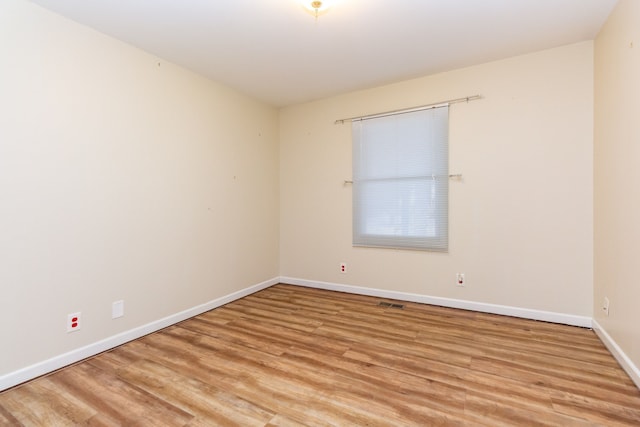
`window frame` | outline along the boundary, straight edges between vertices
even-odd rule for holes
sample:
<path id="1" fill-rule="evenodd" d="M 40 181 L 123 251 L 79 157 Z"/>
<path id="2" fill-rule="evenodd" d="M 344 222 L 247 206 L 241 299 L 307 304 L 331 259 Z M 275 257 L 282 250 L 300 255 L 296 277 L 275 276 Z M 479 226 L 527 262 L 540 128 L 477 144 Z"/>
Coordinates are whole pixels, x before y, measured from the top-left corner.
<path id="1" fill-rule="evenodd" d="M 431 166 L 423 165 L 426 169 L 417 174 L 404 174 L 399 171 L 368 176 L 371 172 L 361 170 L 371 165 L 364 166 L 360 163 L 369 154 L 361 152 L 370 148 L 363 145 L 371 143 L 362 129 L 365 124 L 363 119 L 352 124 L 353 134 L 353 238 L 352 243 L 354 247 L 375 247 L 397 249 L 410 249 L 427 251 L 448 252 L 448 186 L 449 182 L 448 157 L 448 135 L 449 117 L 448 104 L 421 111 L 414 116 L 417 121 L 428 117 L 429 125 L 433 125 L 438 129 L 433 132 L 431 128 L 419 138 L 426 138 L 419 143 L 433 148 L 426 150 L 431 157 L 427 161 Z M 394 215 L 377 221 L 377 225 L 371 225 L 373 213 L 381 211 L 385 214 L 385 208 L 377 210 L 369 205 L 376 204 L 377 200 L 369 201 L 365 200 L 366 187 L 380 183 L 387 183 L 400 189 L 402 182 L 423 181 L 431 182 L 431 189 L 425 199 L 437 197 L 438 200 L 426 203 L 423 210 L 414 215 L 409 213 L 416 211 L 411 207 L 403 207 L 393 210 Z M 418 216 L 427 223 L 416 226 L 416 230 L 422 228 L 424 232 L 407 232 L 406 225 Z M 389 204 L 411 202 L 406 196 L 402 197 L 397 194 L 386 199 Z M 391 144 L 402 150 L 407 147 L 401 147 L 405 142 L 402 135 L 388 136 L 395 139 Z M 379 231 L 385 226 L 390 229 L 398 226 L 405 226 L 404 230 L 387 233 Z M 446 108 L 437 115 L 428 112 L 436 108 Z M 421 186 L 409 186 L 400 191 L 414 191 Z M 429 221 L 433 222 L 433 233 L 428 233 Z M 376 121 L 379 117 L 365 119 Z M 396 124 L 407 120 L 395 120 Z M 387 168 L 384 164 L 378 168 Z M 404 119 L 413 120 L 412 116 Z M 373 230 L 378 226 L 378 233 Z M 417 197 L 418 202 L 423 199 Z"/>

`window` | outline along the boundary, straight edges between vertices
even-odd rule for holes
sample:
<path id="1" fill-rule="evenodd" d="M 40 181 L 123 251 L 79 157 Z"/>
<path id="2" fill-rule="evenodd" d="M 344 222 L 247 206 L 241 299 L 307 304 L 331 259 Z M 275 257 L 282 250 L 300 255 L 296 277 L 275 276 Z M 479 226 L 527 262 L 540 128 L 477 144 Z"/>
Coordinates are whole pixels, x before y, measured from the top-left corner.
<path id="1" fill-rule="evenodd" d="M 352 122 L 353 144 L 353 246 L 364 246 L 402 248 L 438 251 L 448 251 L 448 105 L 437 108 L 379 117 L 367 118 Z"/>

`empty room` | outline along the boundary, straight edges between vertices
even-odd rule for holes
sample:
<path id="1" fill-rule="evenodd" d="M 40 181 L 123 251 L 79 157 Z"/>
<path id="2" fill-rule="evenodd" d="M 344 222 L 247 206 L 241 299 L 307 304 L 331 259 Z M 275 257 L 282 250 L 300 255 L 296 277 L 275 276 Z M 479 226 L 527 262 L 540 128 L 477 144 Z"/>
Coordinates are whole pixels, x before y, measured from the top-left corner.
<path id="1" fill-rule="evenodd" d="M 1 0 L 0 13 L 0 426 L 219 426 L 640 425 L 640 288 L 633 269 L 640 259 L 640 0 L 233 0 Z"/>

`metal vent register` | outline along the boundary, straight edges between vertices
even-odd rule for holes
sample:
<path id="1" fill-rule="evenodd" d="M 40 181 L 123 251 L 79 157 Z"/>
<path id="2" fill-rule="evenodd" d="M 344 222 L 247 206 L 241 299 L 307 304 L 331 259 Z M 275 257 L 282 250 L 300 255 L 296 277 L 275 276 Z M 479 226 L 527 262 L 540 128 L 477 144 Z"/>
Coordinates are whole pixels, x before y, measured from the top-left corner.
<path id="1" fill-rule="evenodd" d="M 379 302 L 378 306 L 392 308 L 400 309 L 404 309 L 404 305 L 402 304 L 393 303 L 385 302 Z"/>

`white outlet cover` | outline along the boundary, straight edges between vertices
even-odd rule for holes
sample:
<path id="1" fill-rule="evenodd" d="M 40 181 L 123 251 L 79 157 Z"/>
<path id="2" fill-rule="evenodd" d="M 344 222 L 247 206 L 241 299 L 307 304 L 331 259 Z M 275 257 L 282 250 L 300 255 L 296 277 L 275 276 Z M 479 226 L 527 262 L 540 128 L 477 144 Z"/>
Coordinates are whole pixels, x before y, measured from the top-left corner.
<path id="1" fill-rule="evenodd" d="M 346 263 L 340 263 L 340 271 L 342 274 L 346 274 L 347 272 L 347 267 Z"/>
<path id="2" fill-rule="evenodd" d="M 75 312 L 77 313 L 72 313 L 68 314 L 67 321 L 67 332 L 73 332 L 77 331 L 81 329 L 81 312 Z"/>
<path id="3" fill-rule="evenodd" d="M 112 307 L 112 319 L 115 319 L 124 316 L 124 300 L 120 300 L 118 301 L 113 302 Z"/>

